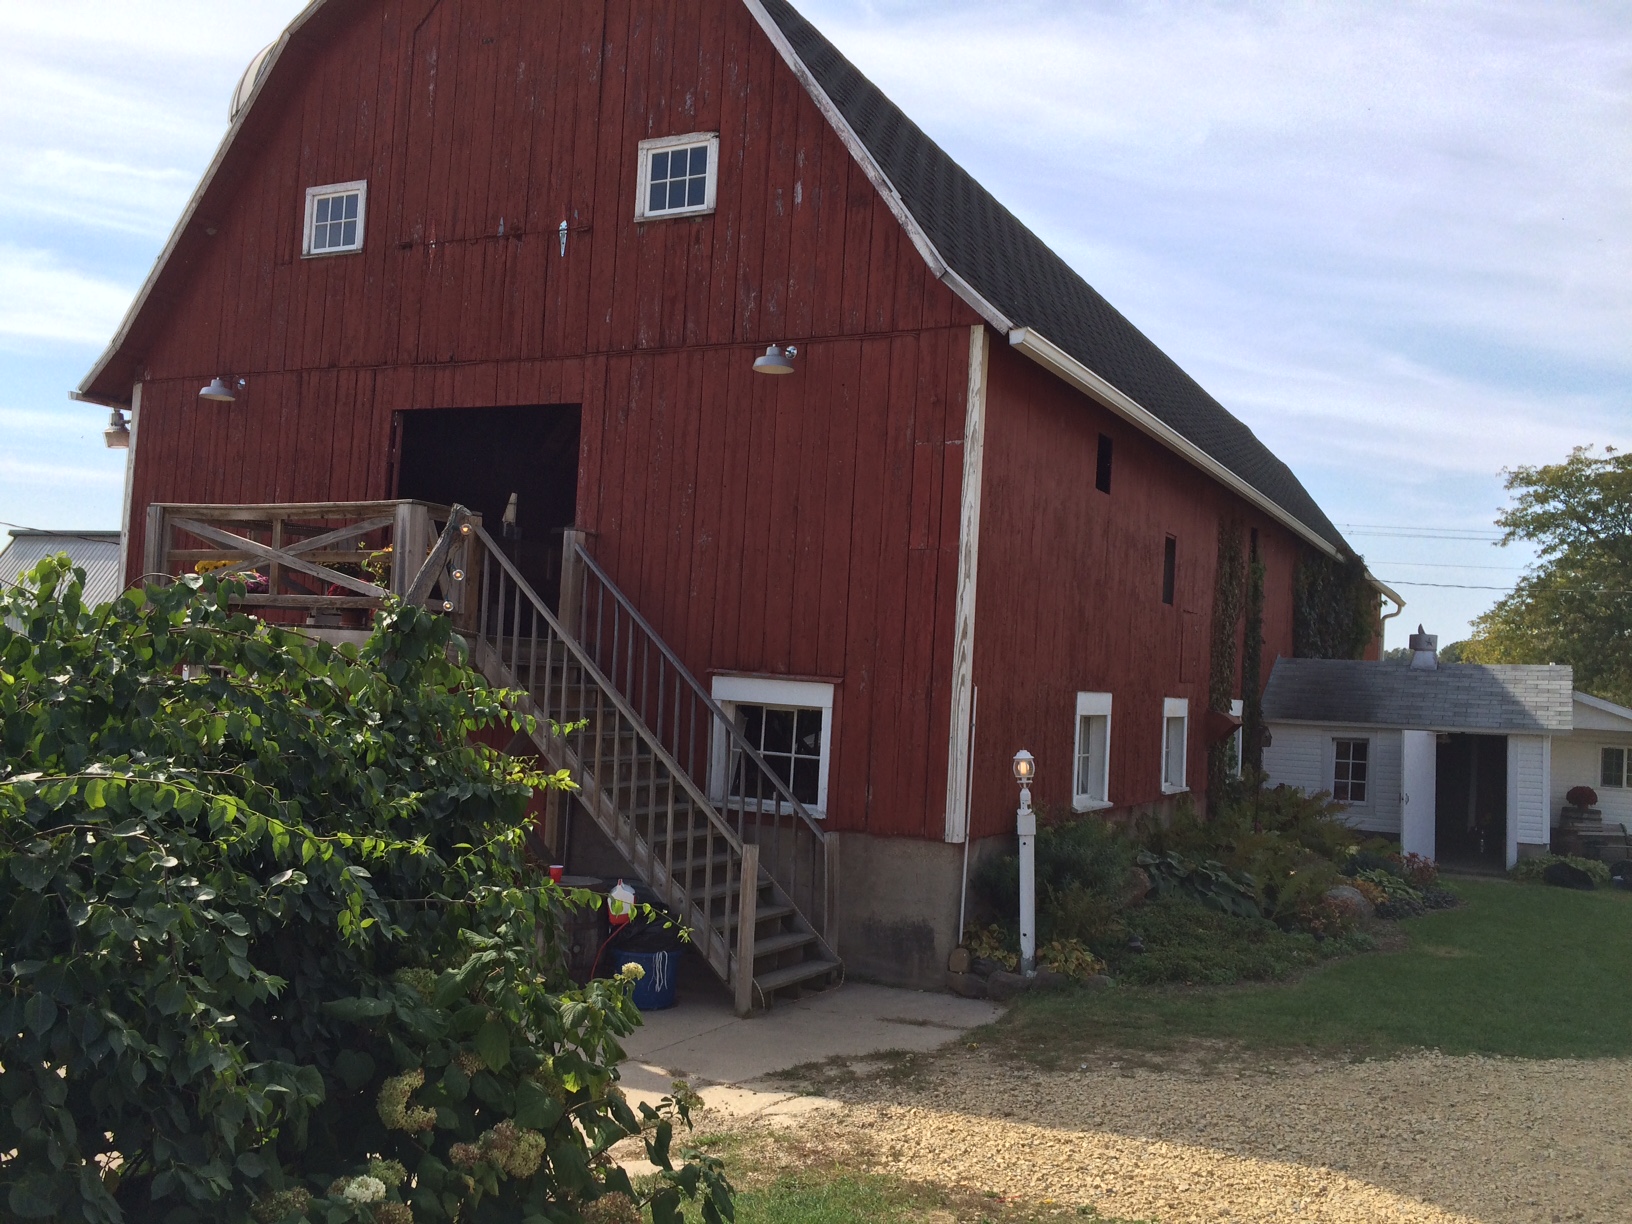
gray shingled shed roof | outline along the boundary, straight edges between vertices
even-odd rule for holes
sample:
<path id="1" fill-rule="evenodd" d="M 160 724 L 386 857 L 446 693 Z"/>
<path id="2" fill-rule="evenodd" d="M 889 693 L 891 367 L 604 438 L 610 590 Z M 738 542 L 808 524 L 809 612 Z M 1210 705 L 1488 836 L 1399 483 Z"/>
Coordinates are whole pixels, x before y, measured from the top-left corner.
<path id="1" fill-rule="evenodd" d="M 1353 551 L 1289 468 L 1240 421 L 1211 396 L 946 153 L 785 0 L 759 0 L 795 52 L 873 158 L 949 268 L 1018 328 L 1033 328 L 1202 451 L 1317 536 L 1347 555 Z"/>
<path id="2" fill-rule="evenodd" d="M 1296 659 L 1278 659 L 1262 700 L 1266 722 L 1297 722 L 1455 731 L 1459 730 L 1542 734 L 1568 732 L 1573 728 L 1573 670 L 1569 666 L 1442 664 L 1434 671 L 1414 671 L 1406 662 Z"/>
<path id="3" fill-rule="evenodd" d="M 84 598 L 88 605 L 95 606 L 112 601 L 123 589 L 120 536 L 119 531 L 46 531 L 13 529 L 9 544 L 0 551 L 0 582 L 12 583 L 46 557 L 65 551 L 75 564 L 86 571 Z"/>

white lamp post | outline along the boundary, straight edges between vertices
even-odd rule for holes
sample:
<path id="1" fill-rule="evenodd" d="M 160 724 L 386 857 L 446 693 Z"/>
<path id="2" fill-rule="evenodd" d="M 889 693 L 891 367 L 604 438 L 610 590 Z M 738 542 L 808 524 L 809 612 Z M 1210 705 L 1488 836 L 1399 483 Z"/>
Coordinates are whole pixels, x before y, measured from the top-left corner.
<path id="1" fill-rule="evenodd" d="M 1031 805 L 1030 784 L 1035 775 L 1036 764 L 1032 754 L 1022 748 L 1013 759 L 1013 774 L 1020 787 L 1020 800 L 1017 815 L 1017 831 L 1019 844 L 1020 906 L 1019 922 L 1020 932 L 1020 972 L 1029 977 L 1035 972 L 1035 851 L 1036 817 Z"/>

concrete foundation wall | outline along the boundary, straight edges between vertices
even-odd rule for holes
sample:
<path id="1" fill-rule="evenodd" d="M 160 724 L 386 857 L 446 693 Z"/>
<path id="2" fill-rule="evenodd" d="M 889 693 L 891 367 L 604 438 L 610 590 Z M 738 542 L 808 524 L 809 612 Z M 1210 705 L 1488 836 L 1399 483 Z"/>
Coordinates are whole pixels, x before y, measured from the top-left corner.
<path id="1" fill-rule="evenodd" d="M 838 953 L 845 962 L 847 976 L 905 987 L 944 990 L 946 962 L 957 941 L 964 852 L 962 844 L 837 832 L 836 936 Z M 970 846 L 970 872 L 986 855 L 1012 849 L 1013 837 L 982 838 Z"/>

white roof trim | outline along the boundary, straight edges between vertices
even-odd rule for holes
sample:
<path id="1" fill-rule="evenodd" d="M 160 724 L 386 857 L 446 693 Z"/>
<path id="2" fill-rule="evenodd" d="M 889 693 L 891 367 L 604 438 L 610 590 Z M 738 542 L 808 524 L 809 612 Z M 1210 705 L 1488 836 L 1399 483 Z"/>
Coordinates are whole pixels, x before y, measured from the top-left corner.
<path id="1" fill-rule="evenodd" d="M 949 266 L 909 209 L 888 176 L 792 46 L 779 26 L 758 0 L 742 0 L 747 8 L 866 174 L 933 273 L 994 328 L 1006 333 L 1013 327 L 1012 321 L 980 294 Z"/>
<path id="2" fill-rule="evenodd" d="M 1141 405 L 1032 328 L 1017 328 L 1009 333 L 1010 345 L 1072 385 L 1094 398 L 1288 528 L 1329 557 L 1339 557 L 1338 548 Z M 1377 587 L 1399 601 L 1379 583 Z"/>
<path id="3" fill-rule="evenodd" d="M 1625 721 L 1632 725 L 1632 708 L 1622 706 L 1577 690 L 1572 693 L 1574 701 L 1600 712 Z"/>
<path id="4" fill-rule="evenodd" d="M 221 167 L 242 126 L 293 37 L 330 0 L 311 0 L 272 46 L 261 51 L 256 58 L 266 57 L 266 63 L 243 105 L 234 118 L 166 243 L 125 315 L 112 340 L 87 375 L 70 395 L 70 399 L 113 406 L 126 406 L 129 400 L 111 400 L 90 396 L 89 390 L 123 348 L 132 328 L 157 286 L 158 279 L 195 217 L 204 197 Z"/>

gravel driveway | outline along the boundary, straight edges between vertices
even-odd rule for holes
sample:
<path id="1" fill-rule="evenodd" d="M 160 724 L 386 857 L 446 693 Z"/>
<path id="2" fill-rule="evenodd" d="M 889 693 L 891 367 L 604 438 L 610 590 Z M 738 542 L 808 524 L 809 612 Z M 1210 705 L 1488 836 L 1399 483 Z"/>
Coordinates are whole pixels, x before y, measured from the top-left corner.
<path id="1" fill-rule="evenodd" d="M 1222 1221 L 1292 1221 L 1523 1224 L 1569 1220 L 1632 1221 L 1632 1061 L 1542 1062 L 1422 1054 L 1385 1061 L 1164 1066 L 1098 1064 L 1074 1072 L 1043 1072 L 962 1050 L 937 1057 L 900 1083 L 869 1075 L 820 1085 L 840 1105 L 802 1120 L 801 1133 L 906 1179 L 1068 1207 L 1091 1206 L 1108 1216 L 1182 1224 Z"/>

